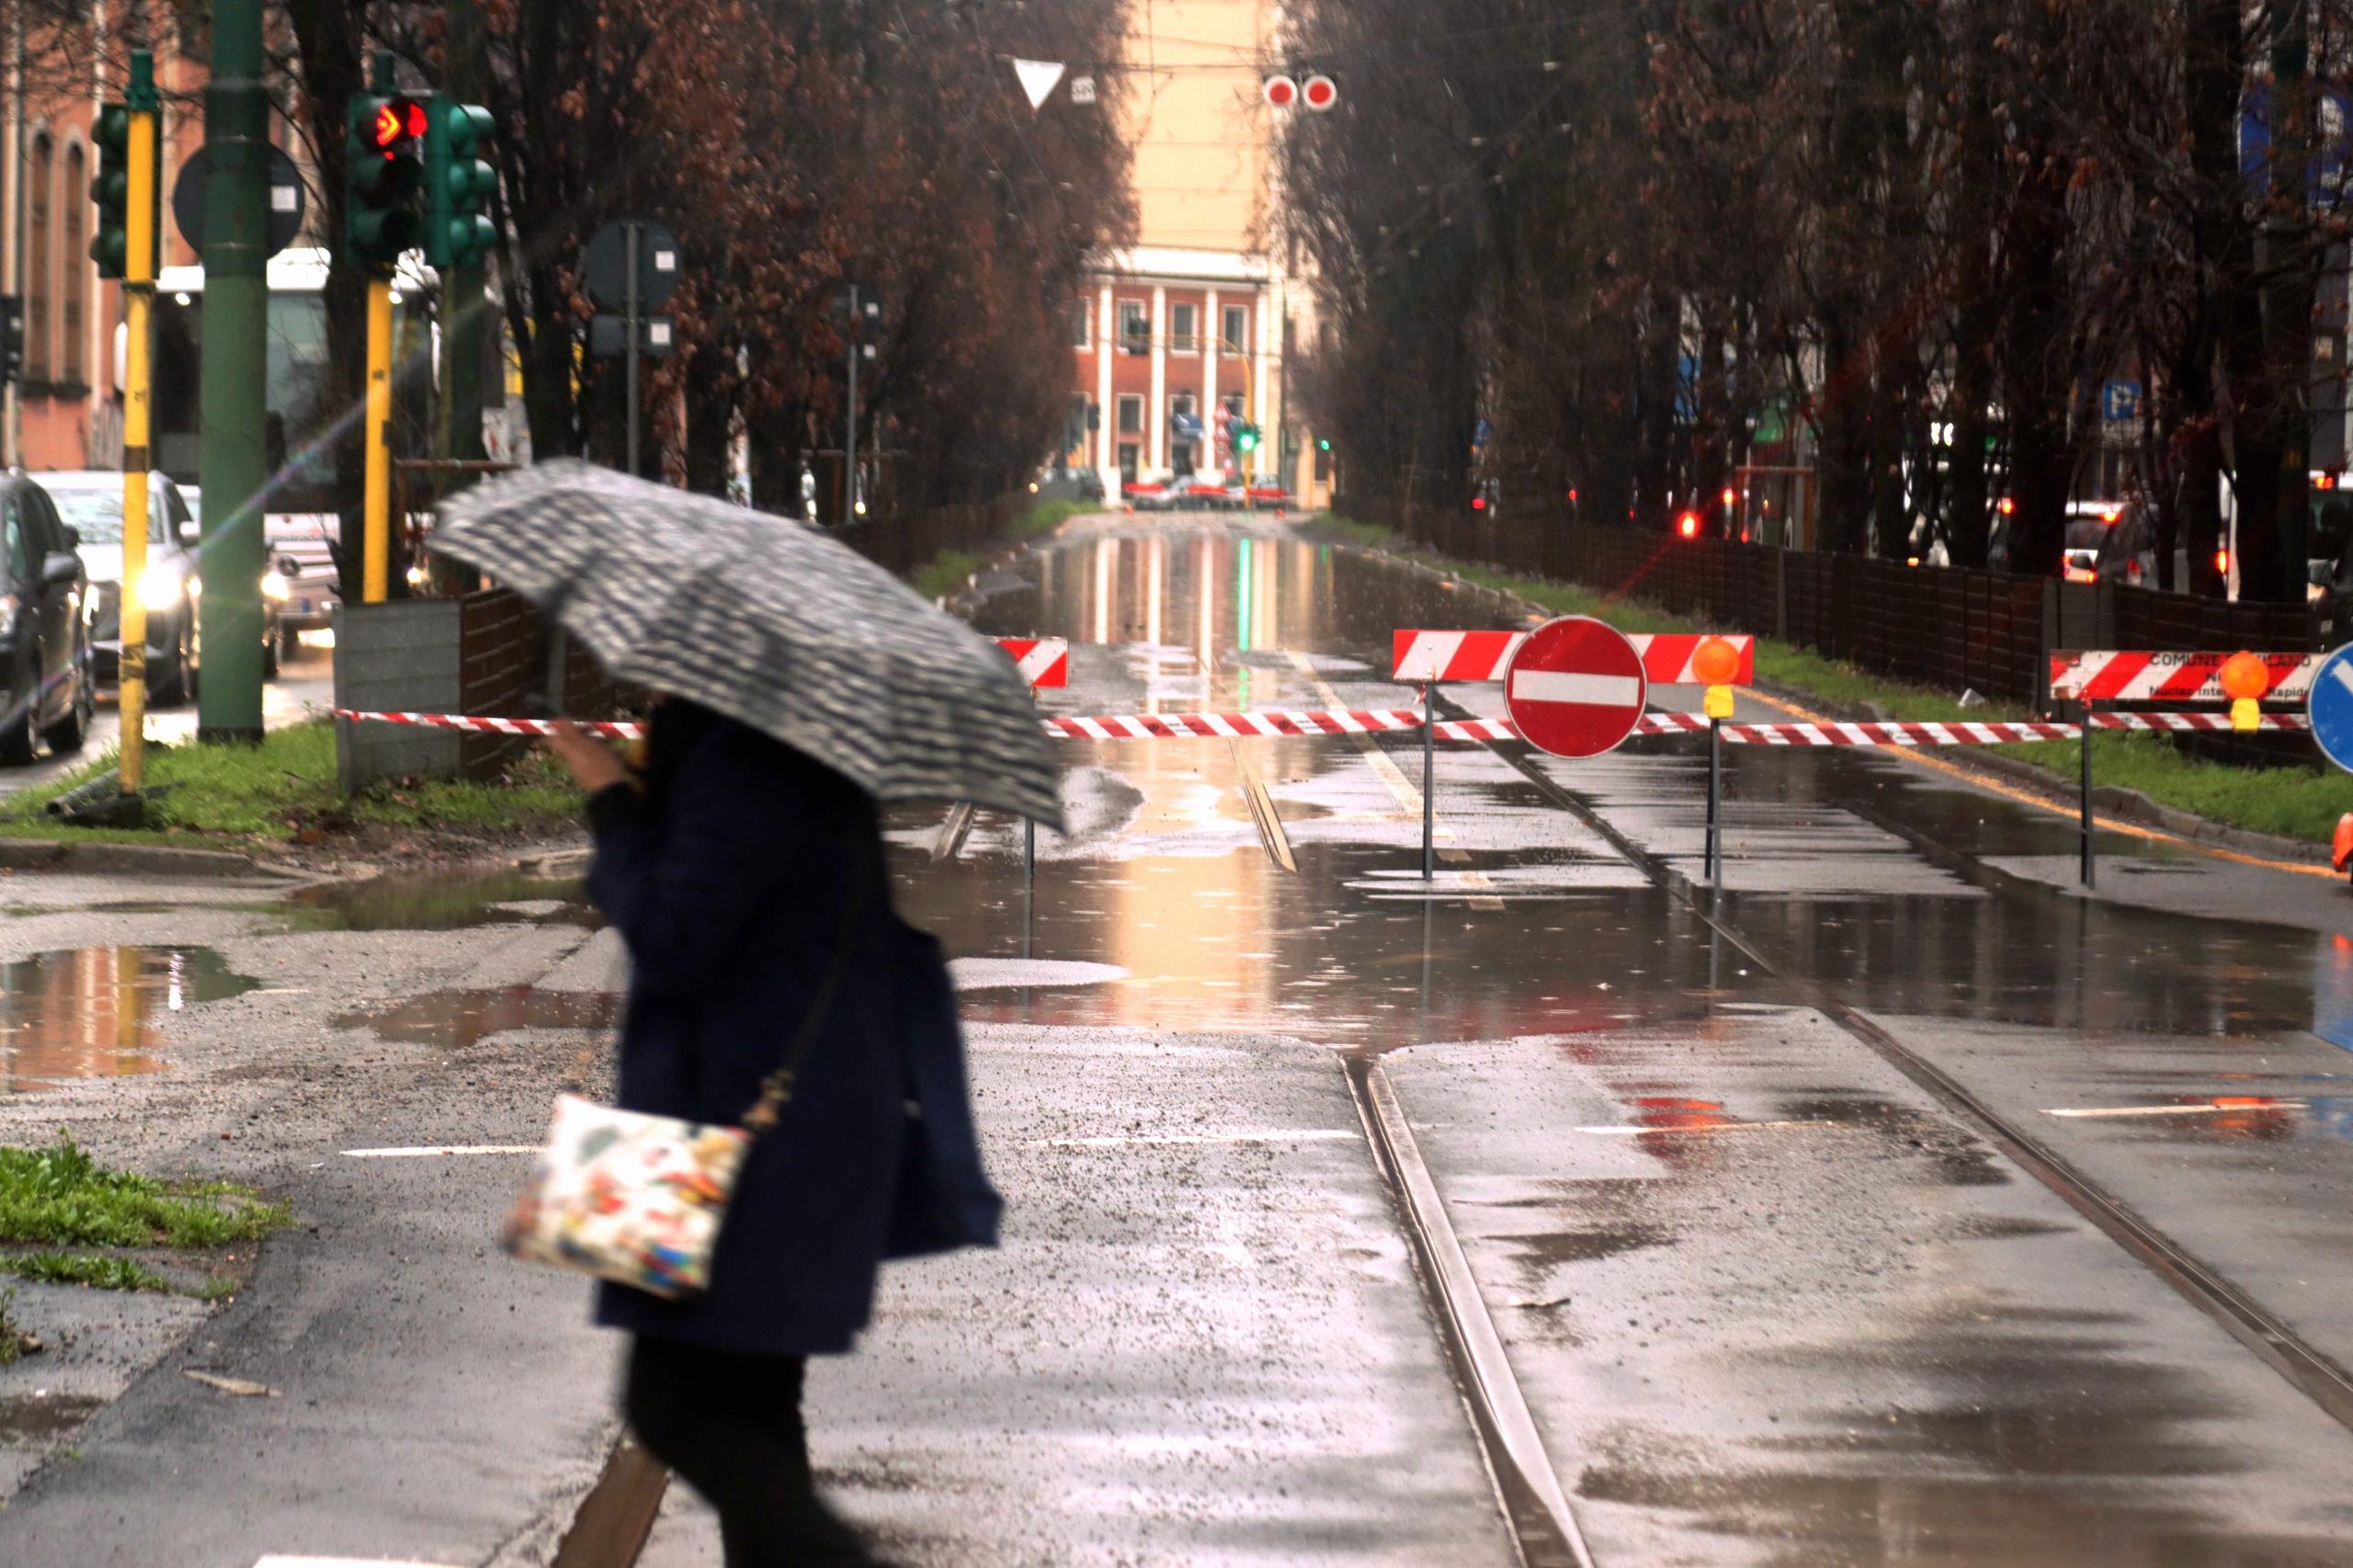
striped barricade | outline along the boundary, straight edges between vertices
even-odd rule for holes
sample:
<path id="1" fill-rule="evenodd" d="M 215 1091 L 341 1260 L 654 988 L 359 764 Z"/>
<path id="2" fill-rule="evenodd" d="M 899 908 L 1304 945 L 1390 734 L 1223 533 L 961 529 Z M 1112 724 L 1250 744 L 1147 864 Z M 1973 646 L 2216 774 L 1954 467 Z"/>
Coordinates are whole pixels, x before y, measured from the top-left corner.
<path id="1" fill-rule="evenodd" d="M 1392 631 L 1392 679 L 1401 683 L 1500 681 L 1528 633 L 1516 631 L 1399 630 Z M 1628 634 L 1627 639 L 1642 660 L 1650 685 L 1700 684 L 1691 666 L 1699 649 L 1712 634 Z M 1727 635 L 1717 639 L 1732 646 L 1740 659 L 1733 685 L 1750 685 L 1754 678 L 1754 638 L 1747 635 Z"/>
<path id="2" fill-rule="evenodd" d="M 2184 652 L 2063 651 L 2050 654 L 2050 687 L 2053 699 L 2091 703 L 2138 702 L 2222 702 L 2228 699 L 2220 681 L 2222 665 L 2236 654 L 2229 652 Z M 2272 653 L 2257 654 L 2272 676 L 2265 701 L 2303 701 L 2326 655 L 2323 653 Z"/>
<path id="3" fill-rule="evenodd" d="M 1069 644 L 1066 640 L 1051 638 L 1017 639 L 999 638 L 996 643 L 1014 662 L 1029 685 L 1034 689 L 1068 687 L 1069 680 Z"/>

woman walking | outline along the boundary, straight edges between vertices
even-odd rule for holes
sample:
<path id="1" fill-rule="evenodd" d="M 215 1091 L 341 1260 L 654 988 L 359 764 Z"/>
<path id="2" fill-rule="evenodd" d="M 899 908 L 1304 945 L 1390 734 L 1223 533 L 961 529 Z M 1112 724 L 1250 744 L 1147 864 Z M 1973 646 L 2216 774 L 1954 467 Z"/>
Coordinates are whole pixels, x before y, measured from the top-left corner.
<path id="1" fill-rule="evenodd" d="M 806 1358 L 847 1353 L 870 1317 L 880 1264 L 888 1257 L 994 1238 L 995 1207 L 972 1145 L 952 1002 L 939 949 L 892 915 L 875 801 L 840 774 L 743 723 L 676 699 L 656 708 L 642 771 L 628 768 L 609 746 L 563 725 L 550 745 L 586 788 L 597 847 L 588 890 L 625 943 L 632 970 L 620 1045 L 620 1101 L 623 1108 L 721 1125 L 739 1124 L 790 1051 L 800 1061 L 789 1102 L 751 1150 L 721 1228 L 707 1290 L 675 1301 L 614 1283 L 599 1285 L 597 1320 L 631 1333 L 625 1410 L 642 1442 L 710 1502 L 720 1517 L 728 1568 L 877 1562 L 814 1490 L 801 1407 Z"/>

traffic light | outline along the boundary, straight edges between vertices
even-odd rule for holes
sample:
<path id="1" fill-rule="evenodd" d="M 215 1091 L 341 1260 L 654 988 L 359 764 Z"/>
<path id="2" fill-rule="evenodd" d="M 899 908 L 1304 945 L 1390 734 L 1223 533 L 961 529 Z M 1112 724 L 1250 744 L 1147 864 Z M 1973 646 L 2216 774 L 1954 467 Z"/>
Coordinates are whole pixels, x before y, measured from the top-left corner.
<path id="1" fill-rule="evenodd" d="M 1332 450 L 1332 440 L 1328 437 L 1319 437 L 1317 441 L 1317 450 L 1324 452 L 1328 452 Z"/>
<path id="2" fill-rule="evenodd" d="M 25 335 L 23 300 L 19 295 L 0 296 L 0 370 L 5 370 L 5 380 L 15 381 L 21 373 Z"/>
<path id="3" fill-rule="evenodd" d="M 416 246 L 424 236 L 415 203 L 423 174 L 418 152 L 429 122 L 425 105 L 406 96 L 369 93 L 354 96 L 347 116 L 346 239 L 359 259 L 378 268 L 392 268 L 403 253 Z"/>
<path id="4" fill-rule="evenodd" d="M 1237 451 L 1245 455 L 1254 454 L 1259 445 L 1260 434 L 1259 427 L 1253 423 L 1244 423 L 1234 426 L 1233 438 Z"/>
<path id="5" fill-rule="evenodd" d="M 498 184 L 493 166 L 480 159 L 495 123 L 490 110 L 481 106 L 462 104 L 437 94 L 428 106 L 424 147 L 426 226 L 424 246 L 427 262 L 437 267 L 475 266 L 496 244 L 497 230 L 486 212 Z"/>
<path id="6" fill-rule="evenodd" d="M 125 277 L 128 258 L 129 149 L 131 116 L 127 103 L 109 103 L 101 108 L 92 132 L 98 148 L 97 171 L 89 185 L 88 198 L 97 206 L 96 231 L 88 250 L 102 279 L 120 279 Z"/>

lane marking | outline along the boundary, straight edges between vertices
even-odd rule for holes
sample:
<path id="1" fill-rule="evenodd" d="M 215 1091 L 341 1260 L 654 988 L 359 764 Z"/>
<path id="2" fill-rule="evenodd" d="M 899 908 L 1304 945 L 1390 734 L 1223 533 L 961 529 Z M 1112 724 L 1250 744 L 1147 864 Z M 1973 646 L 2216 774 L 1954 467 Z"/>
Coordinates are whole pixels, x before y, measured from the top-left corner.
<path id="1" fill-rule="evenodd" d="M 2335 881 L 2341 875 L 2326 866 L 2279 860 L 2223 848 L 2163 830 L 2109 817 L 2095 815 L 2095 827 L 2131 837 L 2173 845 L 2213 859 Z M 2074 822 L 2079 819 L 2080 805 L 2057 801 L 1975 768 L 1962 767 L 1917 748 L 1887 748 L 1906 763 L 1941 772 L 1955 779 L 2026 806 Z M 1752 690 L 1753 699 L 1803 722 L 1825 725 L 1836 722 L 1790 700 Z M 2055 784 L 2063 782 L 2058 774 L 2052 775 Z"/>
<path id="2" fill-rule="evenodd" d="M 1308 1129 L 1249 1131 L 1224 1133 L 1140 1134 L 1032 1140 L 1028 1146 L 1035 1148 L 1106 1148 L 1160 1145 L 1181 1146 L 1296 1142 L 1358 1141 L 1362 1135 L 1355 1130 Z"/>
<path id="3" fill-rule="evenodd" d="M 490 1145 L 484 1144 L 364 1148 L 341 1151 L 346 1157 L 363 1158 L 410 1158 L 454 1156 L 536 1154 L 541 1152 L 543 1145 Z"/>
<path id="4" fill-rule="evenodd" d="M 2086 1108 L 2047 1108 L 2041 1113 L 2055 1118 L 2089 1119 L 2149 1118 L 2242 1114 L 2253 1110 L 2308 1109 L 2308 1101 L 2278 1099 L 2256 1105 L 2235 1104 L 2178 1105 Z"/>
<path id="5" fill-rule="evenodd" d="M 1407 821 L 1418 821 L 1423 812 L 1423 793 L 1369 735 L 1358 734 L 1352 737 L 1371 769 L 1399 804 Z M 1327 704 L 1336 709 L 1346 708 L 1338 693 L 1324 680 L 1304 655 L 1295 650 L 1287 650 L 1287 656 L 1295 671 L 1306 679 Z M 1444 841 L 1453 838 L 1453 832 L 1441 818 L 1434 817 L 1434 838 L 1439 843 L 1436 858 L 1454 865 L 1469 865 L 1470 853 Z M 1467 908 L 1479 911 L 1500 911 L 1505 906 L 1501 898 L 1475 895 L 1464 901 Z M 1460 878 L 1465 886 L 1492 890 L 1496 884 L 1486 873 L 1467 869 Z"/>

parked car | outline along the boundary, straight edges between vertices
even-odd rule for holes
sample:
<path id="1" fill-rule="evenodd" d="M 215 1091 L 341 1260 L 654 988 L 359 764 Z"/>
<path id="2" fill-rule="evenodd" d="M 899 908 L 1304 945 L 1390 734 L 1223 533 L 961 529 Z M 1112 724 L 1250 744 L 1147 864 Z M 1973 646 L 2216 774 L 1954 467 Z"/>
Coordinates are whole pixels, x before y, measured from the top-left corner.
<path id="1" fill-rule="evenodd" d="M 166 474 L 150 471 L 147 563 L 140 585 L 132 585 L 147 612 L 148 691 L 156 706 L 174 706 L 195 697 L 200 676 L 201 647 L 196 610 L 202 585 L 197 580 L 199 537 L 196 517 L 180 489 Z M 40 482 L 79 538 L 78 549 L 91 580 L 93 666 L 95 678 L 103 685 L 119 684 L 123 556 L 122 475 L 109 471 L 64 471 L 40 474 Z M 278 673 L 279 573 L 272 569 L 263 579 L 263 656 L 266 674 Z"/>
<path id="2" fill-rule="evenodd" d="M 43 487 L 19 470 L 0 475 L 0 668 L 6 669 L 6 710 L 0 710 L 0 763 L 21 766 L 33 760 L 36 733 L 61 755 L 81 749 L 95 714 L 95 687 L 91 676 L 89 582 L 74 529 L 63 522 Z"/>

